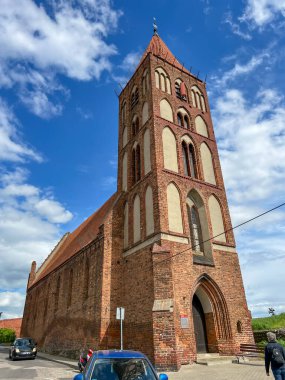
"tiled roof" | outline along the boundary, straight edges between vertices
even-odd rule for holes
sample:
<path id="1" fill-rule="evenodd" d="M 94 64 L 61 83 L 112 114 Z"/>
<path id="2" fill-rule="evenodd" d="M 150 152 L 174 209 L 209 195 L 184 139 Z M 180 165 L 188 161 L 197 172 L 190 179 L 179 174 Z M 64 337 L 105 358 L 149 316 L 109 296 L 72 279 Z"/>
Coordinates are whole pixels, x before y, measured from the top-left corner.
<path id="1" fill-rule="evenodd" d="M 185 72 L 189 73 L 189 71 L 183 67 L 172 53 L 167 46 L 160 37 L 156 34 L 154 34 L 148 46 L 143 55 L 140 63 L 141 63 L 149 52 L 164 59 L 169 63 L 184 71 Z"/>
<path id="2" fill-rule="evenodd" d="M 115 193 L 106 201 L 104 205 L 88 218 L 75 230 L 67 236 L 67 237 L 53 257 L 44 269 L 40 272 L 38 277 L 36 273 L 35 279 L 32 285 L 33 285 L 40 280 L 50 273 L 80 251 L 83 247 L 87 245 L 95 239 L 99 231 L 99 227 L 103 224 L 106 217 L 112 209 L 114 203 L 117 198 L 117 193 Z"/>

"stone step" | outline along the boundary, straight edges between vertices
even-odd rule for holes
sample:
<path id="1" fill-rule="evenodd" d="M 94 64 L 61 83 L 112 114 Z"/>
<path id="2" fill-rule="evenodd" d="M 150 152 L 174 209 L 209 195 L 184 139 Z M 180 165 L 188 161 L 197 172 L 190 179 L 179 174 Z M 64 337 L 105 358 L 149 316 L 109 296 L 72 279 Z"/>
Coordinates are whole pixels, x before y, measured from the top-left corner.
<path id="1" fill-rule="evenodd" d="M 233 362 L 236 358 L 235 356 L 221 356 L 218 354 L 198 354 L 197 357 L 196 363 L 201 365 L 205 365 L 209 366 L 216 365 L 229 364 Z"/>

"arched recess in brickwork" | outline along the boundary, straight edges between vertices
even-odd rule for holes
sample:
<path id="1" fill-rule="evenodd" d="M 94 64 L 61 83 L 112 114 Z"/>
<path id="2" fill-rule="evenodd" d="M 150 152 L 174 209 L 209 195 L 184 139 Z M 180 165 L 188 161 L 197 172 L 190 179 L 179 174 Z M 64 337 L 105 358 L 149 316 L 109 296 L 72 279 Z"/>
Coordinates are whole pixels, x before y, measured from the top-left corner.
<path id="1" fill-rule="evenodd" d="M 193 188 L 188 194 L 186 200 L 188 220 L 191 240 L 192 251 L 197 254 L 202 254 L 206 256 L 211 257 L 211 244 L 209 240 L 210 237 L 207 216 L 205 206 L 202 198 L 198 192 Z"/>
<path id="2" fill-rule="evenodd" d="M 144 96 L 148 91 L 149 89 L 149 73 L 147 68 L 144 72 L 142 79 L 142 90 Z"/>
<path id="3" fill-rule="evenodd" d="M 229 314 L 226 302 L 222 292 L 219 287 L 216 283 L 210 276 L 206 274 L 202 274 L 197 280 L 194 286 L 192 296 L 192 300 L 194 295 L 198 293 L 198 297 L 202 292 L 208 297 L 208 301 L 206 299 L 204 302 L 208 302 L 210 303 L 211 308 L 213 315 L 213 322 L 215 331 L 215 335 L 217 340 L 218 345 L 220 340 L 222 344 L 232 339 L 232 334 L 230 322 Z M 202 305 L 204 309 L 204 304 L 202 299 Z M 206 311 L 210 311 L 209 307 Z"/>
<path id="4" fill-rule="evenodd" d="M 144 137 L 144 173 L 145 175 L 149 172 L 151 171 L 151 162 L 150 143 L 150 132 L 148 128 L 145 130 Z"/>
<path id="5" fill-rule="evenodd" d="M 199 115 L 195 118 L 195 128 L 197 133 L 206 137 L 208 137 L 208 129 L 206 124 L 203 118 Z"/>
<path id="6" fill-rule="evenodd" d="M 210 213 L 212 228 L 212 237 L 216 237 L 213 239 L 222 242 L 226 242 L 226 237 L 225 233 L 222 233 L 225 231 L 223 217 L 221 207 L 219 202 L 215 196 L 212 194 L 209 198 L 208 202 Z"/>
<path id="7" fill-rule="evenodd" d="M 122 191 L 126 191 L 127 189 L 127 184 L 128 166 L 128 156 L 127 152 L 125 152 L 123 157 L 122 166 Z"/>
<path id="8" fill-rule="evenodd" d="M 67 302 L 67 307 L 71 306 L 72 299 L 73 287 L 73 269 L 70 269 L 69 273 L 68 274 L 68 285 Z"/>
<path id="9" fill-rule="evenodd" d="M 128 141 L 128 130 L 126 126 L 123 131 L 123 147 L 125 147 Z"/>
<path id="10" fill-rule="evenodd" d="M 214 172 L 213 161 L 212 154 L 207 144 L 203 143 L 202 143 L 200 147 L 201 156 L 203 169 L 205 183 L 206 182 L 216 185 L 215 173 Z"/>
<path id="11" fill-rule="evenodd" d="M 124 247 L 125 249 L 128 245 L 129 238 L 128 229 L 129 222 L 128 213 L 129 213 L 128 206 L 128 202 L 126 202 L 124 208 Z"/>
<path id="12" fill-rule="evenodd" d="M 149 107 L 148 102 L 144 102 L 142 110 L 142 125 L 143 125 L 148 121 L 149 117 Z"/>
<path id="13" fill-rule="evenodd" d="M 173 122 L 173 112 L 170 104 L 166 99 L 162 99 L 160 102 L 160 116 L 165 119 L 171 122 Z"/>
<path id="14" fill-rule="evenodd" d="M 192 86 L 191 89 L 192 106 L 200 109 L 204 112 L 206 112 L 206 108 L 205 101 L 204 97 L 200 89 L 196 86 Z"/>
<path id="15" fill-rule="evenodd" d="M 157 67 L 155 71 L 155 77 L 156 87 L 164 92 L 166 92 L 169 94 L 171 94 L 171 89 L 170 80 L 168 75 L 164 69 L 160 67 Z"/>
<path id="16" fill-rule="evenodd" d="M 154 232 L 154 224 L 153 205 L 153 195 L 152 188 L 149 186 L 148 185 L 145 195 L 145 205 L 146 225 L 146 237 Z"/>
<path id="17" fill-rule="evenodd" d="M 61 276 L 59 275 L 57 279 L 55 293 L 55 302 L 54 307 L 55 313 L 58 309 L 59 297 L 60 293 L 61 281 Z"/>
<path id="18" fill-rule="evenodd" d="M 136 196 L 133 204 L 133 241 L 134 243 L 138 242 L 141 238 L 140 218 L 140 198 L 137 194 Z"/>
<path id="19" fill-rule="evenodd" d="M 167 197 L 168 215 L 168 219 L 169 231 L 181 233 L 183 233 L 182 215 L 181 212 L 181 203 L 179 191 L 174 183 L 170 183 L 167 187 Z"/>
<path id="20" fill-rule="evenodd" d="M 122 104 L 121 113 L 121 119 L 123 126 L 126 122 L 126 100 L 124 100 Z"/>
<path id="21" fill-rule="evenodd" d="M 179 107 L 177 111 L 177 124 L 182 127 L 188 129 L 190 129 L 190 116 L 184 107 Z"/>
<path id="22" fill-rule="evenodd" d="M 199 178 L 199 171 L 195 146 L 193 142 L 189 136 L 187 135 L 183 135 L 181 139 L 182 145 L 181 143 L 182 149 L 182 155 L 184 174 L 186 176 L 190 176 L 193 178 Z"/>
<path id="23" fill-rule="evenodd" d="M 183 101 L 188 101 L 188 90 L 184 82 L 179 78 L 178 77 L 175 81 L 175 89 L 176 97 Z"/>
<path id="24" fill-rule="evenodd" d="M 84 273 L 84 281 L 83 296 L 85 300 L 88 298 L 89 290 L 89 275 L 90 265 L 88 257 L 85 258 Z"/>
<path id="25" fill-rule="evenodd" d="M 179 172 L 178 171 L 177 149 L 175 135 L 169 127 L 165 127 L 163 130 L 162 134 L 163 148 L 164 164 L 164 168 L 177 172 Z"/>

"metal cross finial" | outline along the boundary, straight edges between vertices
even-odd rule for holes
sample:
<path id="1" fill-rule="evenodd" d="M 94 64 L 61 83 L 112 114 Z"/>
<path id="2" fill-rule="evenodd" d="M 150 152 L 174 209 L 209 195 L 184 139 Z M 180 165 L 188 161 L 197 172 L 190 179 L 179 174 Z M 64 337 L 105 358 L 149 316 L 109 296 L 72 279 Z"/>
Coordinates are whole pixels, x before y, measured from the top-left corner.
<path id="1" fill-rule="evenodd" d="M 157 31 L 158 29 L 156 22 L 156 18 L 154 16 L 153 21 L 153 29 L 154 35 L 158 35 Z"/>

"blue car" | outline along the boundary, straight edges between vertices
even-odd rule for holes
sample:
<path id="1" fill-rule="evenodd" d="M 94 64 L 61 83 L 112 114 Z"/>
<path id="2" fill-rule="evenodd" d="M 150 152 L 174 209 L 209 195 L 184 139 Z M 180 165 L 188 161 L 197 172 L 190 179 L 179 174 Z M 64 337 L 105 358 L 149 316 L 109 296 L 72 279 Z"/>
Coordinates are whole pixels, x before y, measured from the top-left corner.
<path id="1" fill-rule="evenodd" d="M 134 351 L 104 350 L 106 351 L 96 351 L 88 361 L 83 373 L 76 375 L 73 380 L 168 380 L 168 376 L 165 374 L 158 375 L 148 358 L 140 352 Z"/>

